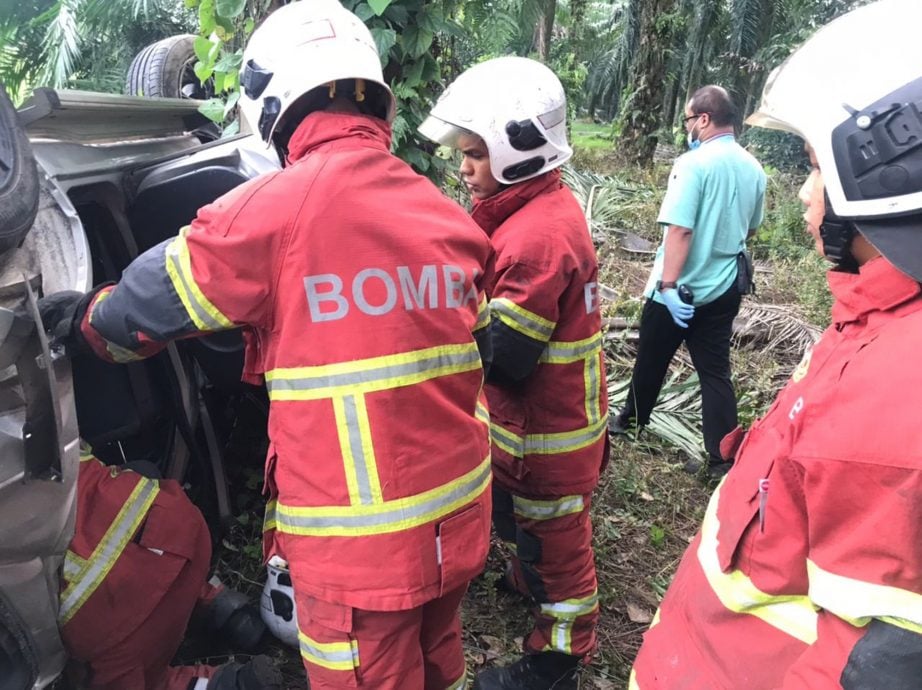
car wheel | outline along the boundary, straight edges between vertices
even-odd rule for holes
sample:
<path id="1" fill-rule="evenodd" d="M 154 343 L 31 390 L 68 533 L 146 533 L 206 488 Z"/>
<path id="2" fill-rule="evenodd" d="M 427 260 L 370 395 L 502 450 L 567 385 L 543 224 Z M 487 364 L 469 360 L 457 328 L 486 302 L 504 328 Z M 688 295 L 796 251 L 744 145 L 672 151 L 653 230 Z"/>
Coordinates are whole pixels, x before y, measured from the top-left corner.
<path id="1" fill-rule="evenodd" d="M 208 99 L 214 95 L 213 83 L 210 79 L 202 86 L 194 72 L 194 66 L 197 60 L 194 51 L 195 35 L 185 34 L 167 38 L 150 45 L 137 54 L 130 65 L 124 91 L 129 95 L 150 97 Z"/>
<path id="2" fill-rule="evenodd" d="M 0 252 L 19 246 L 30 228 L 37 213 L 39 197 L 39 185 L 37 169 L 28 139 L 18 121 L 16 111 L 0 83 Z"/>

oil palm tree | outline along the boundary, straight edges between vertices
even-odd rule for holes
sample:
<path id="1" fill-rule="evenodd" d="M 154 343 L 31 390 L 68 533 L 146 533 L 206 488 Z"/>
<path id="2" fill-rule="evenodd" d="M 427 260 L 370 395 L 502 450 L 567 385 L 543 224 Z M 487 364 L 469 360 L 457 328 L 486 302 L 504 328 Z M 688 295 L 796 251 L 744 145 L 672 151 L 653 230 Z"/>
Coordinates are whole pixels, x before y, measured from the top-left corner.
<path id="1" fill-rule="evenodd" d="M 143 46 L 169 35 L 194 30 L 194 18 L 185 7 L 183 0 L 21 0 L 15 1 L 0 2 L 0 79 L 14 98 L 22 99 L 33 86 L 81 86 L 103 90 L 118 90 L 124 80 L 124 69 L 135 53 Z"/>

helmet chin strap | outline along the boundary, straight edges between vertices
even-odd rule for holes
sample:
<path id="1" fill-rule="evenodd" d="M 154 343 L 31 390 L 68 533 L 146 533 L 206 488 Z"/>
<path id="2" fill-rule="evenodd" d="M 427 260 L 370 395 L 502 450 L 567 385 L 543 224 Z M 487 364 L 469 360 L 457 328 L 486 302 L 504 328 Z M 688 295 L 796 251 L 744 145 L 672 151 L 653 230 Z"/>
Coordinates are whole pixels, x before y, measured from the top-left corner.
<path id="1" fill-rule="evenodd" d="M 827 194 L 825 201 L 826 212 L 819 229 L 825 257 L 834 264 L 834 270 L 850 273 L 858 273 L 858 264 L 851 250 L 852 242 L 857 232 L 854 224 L 850 221 L 837 216 L 833 210 Z"/>

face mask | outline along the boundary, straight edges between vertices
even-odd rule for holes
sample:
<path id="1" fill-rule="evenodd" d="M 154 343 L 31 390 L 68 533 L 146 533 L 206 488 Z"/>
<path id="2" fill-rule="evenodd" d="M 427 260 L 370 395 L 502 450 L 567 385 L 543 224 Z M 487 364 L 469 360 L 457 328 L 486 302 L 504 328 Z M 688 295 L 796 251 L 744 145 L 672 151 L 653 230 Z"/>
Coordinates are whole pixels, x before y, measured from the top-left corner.
<path id="1" fill-rule="evenodd" d="M 687 135 L 687 142 L 689 150 L 695 150 L 700 147 L 701 141 L 696 136 L 694 127 Z"/>

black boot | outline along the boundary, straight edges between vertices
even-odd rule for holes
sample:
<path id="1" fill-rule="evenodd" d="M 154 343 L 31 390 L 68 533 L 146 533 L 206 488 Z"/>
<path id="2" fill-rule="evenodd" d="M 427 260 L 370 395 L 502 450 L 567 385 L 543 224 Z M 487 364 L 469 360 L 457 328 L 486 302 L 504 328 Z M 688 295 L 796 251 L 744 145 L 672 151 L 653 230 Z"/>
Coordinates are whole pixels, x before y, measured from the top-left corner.
<path id="1" fill-rule="evenodd" d="M 261 650 L 263 638 L 266 632 L 266 626 L 261 617 L 258 609 L 244 594 L 228 588 L 222 588 L 206 611 L 206 624 L 209 630 L 223 637 L 233 650 L 252 654 Z"/>
<path id="2" fill-rule="evenodd" d="M 251 658 L 247 663 L 230 662 L 221 666 L 207 684 L 207 690 L 282 690 L 282 679 L 279 670 L 268 656 L 262 655 Z"/>
<path id="3" fill-rule="evenodd" d="M 473 690 L 577 690 L 578 682 L 577 678 L 579 657 L 569 655 L 558 652 L 543 652 L 536 654 L 527 654 L 509 666 L 493 668 L 478 673 L 473 686 Z"/>

